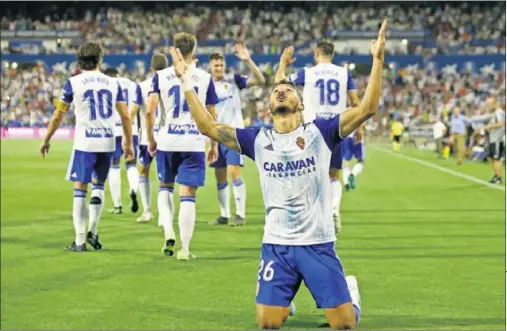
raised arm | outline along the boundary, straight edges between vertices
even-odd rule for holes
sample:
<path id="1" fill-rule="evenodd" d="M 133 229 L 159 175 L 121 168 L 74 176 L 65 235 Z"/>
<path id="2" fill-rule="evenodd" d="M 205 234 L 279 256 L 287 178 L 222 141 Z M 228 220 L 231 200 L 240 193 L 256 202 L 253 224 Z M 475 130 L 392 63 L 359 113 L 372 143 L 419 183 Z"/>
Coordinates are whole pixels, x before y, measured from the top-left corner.
<path id="1" fill-rule="evenodd" d="M 294 52 L 294 47 L 292 46 L 288 46 L 290 47 L 285 48 L 280 58 L 280 61 L 278 69 L 275 76 L 275 84 L 283 80 L 289 80 L 286 74 L 287 67 L 291 64 L 295 62 L 296 58 L 293 58 Z"/>
<path id="2" fill-rule="evenodd" d="M 188 105 L 195 122 L 200 132 L 211 139 L 237 151 L 241 151 L 237 141 L 235 128 L 227 125 L 217 123 L 214 117 L 200 100 L 193 87 L 191 66 L 184 62 L 180 50 L 170 47 L 169 51 L 171 56 L 176 75 L 181 81 L 181 85 Z"/>
<path id="3" fill-rule="evenodd" d="M 364 122 L 374 115 L 378 108 L 380 98 L 382 83 L 382 77 L 384 61 L 385 39 L 387 21 L 384 21 L 379 32 L 377 40 L 371 42 L 371 52 L 373 56 L 373 62 L 368 84 L 364 95 L 358 106 L 349 109 L 340 115 L 340 128 L 339 132 L 342 137 L 346 137 L 356 129 Z"/>
<path id="4" fill-rule="evenodd" d="M 263 74 L 252 59 L 248 50 L 243 43 L 237 43 L 235 47 L 236 49 L 236 54 L 238 58 L 246 63 L 251 72 L 251 74 L 248 78 L 246 82 L 246 86 L 265 85 L 265 78 Z"/>
<path id="5" fill-rule="evenodd" d="M 188 90 L 183 86 L 186 84 L 182 84 L 184 90 L 187 103 L 198 128 L 201 133 L 216 142 L 221 143 L 239 152 L 239 147 L 237 143 L 235 128 L 224 124 L 220 124 L 216 122 L 216 116 L 213 116 L 212 112 L 203 105 L 193 87 Z M 214 106 L 212 108 L 214 111 Z"/>

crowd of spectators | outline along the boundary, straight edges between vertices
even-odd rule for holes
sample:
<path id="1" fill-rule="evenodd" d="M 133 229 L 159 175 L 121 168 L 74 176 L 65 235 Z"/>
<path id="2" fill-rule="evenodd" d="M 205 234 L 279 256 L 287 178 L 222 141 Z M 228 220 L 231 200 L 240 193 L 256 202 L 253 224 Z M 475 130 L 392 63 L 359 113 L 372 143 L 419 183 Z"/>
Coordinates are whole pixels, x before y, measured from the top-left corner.
<path id="1" fill-rule="evenodd" d="M 58 46 L 57 52 L 73 52 L 83 39 L 101 40 L 110 53 L 151 53 L 153 49 L 166 43 L 177 31 L 186 31 L 196 34 L 200 40 L 243 40 L 257 53 L 278 53 L 282 47 L 288 44 L 298 45 L 301 52 L 309 51 L 311 42 L 322 39 L 334 30 L 375 31 L 381 18 L 388 17 L 391 30 L 428 30 L 431 35 L 423 40 L 428 42 L 408 44 L 409 53 L 418 54 L 445 53 L 505 53 L 505 2 L 479 3 L 475 2 L 427 3 L 375 3 L 312 2 L 308 3 L 259 2 L 254 4 L 223 3 L 219 5 L 211 3 L 163 4 L 108 4 L 107 8 L 96 4 L 85 7 L 68 6 L 51 10 L 33 12 L 5 10 L 0 29 L 14 31 L 45 30 L 79 30 L 82 37 Z M 479 45 L 471 43 L 478 40 L 491 40 L 495 42 Z M 356 49 L 349 47 L 341 52 L 356 53 Z M 46 52 L 39 47 L 36 52 Z M 399 52 L 406 52 L 400 47 Z M 19 51 L 25 52 L 28 48 Z"/>
<path id="2" fill-rule="evenodd" d="M 378 134 L 386 132 L 390 120 L 395 116 L 403 118 L 404 126 L 423 126 L 435 122 L 439 119 L 447 120 L 455 107 L 459 107 L 470 116 L 482 113 L 484 102 L 488 97 L 495 96 L 505 108 L 505 75 L 502 71 L 482 70 L 476 73 L 460 73 L 448 68 L 443 71 L 431 71 L 414 67 L 399 69 L 397 76 L 384 80 L 382 97 L 378 114 L 371 123 Z M 1 111 L 1 120 L 3 126 L 46 126 L 53 111 L 55 102 L 65 81 L 73 73 L 63 68 L 49 72 L 42 64 L 35 67 L 14 70 L 7 68 L 2 69 L 1 86 L 2 90 Z M 248 125 L 270 125 L 270 118 L 267 114 L 267 100 L 271 88 L 268 86 L 245 89 L 242 96 L 244 115 Z M 367 83 L 367 77 L 352 71 L 361 97 Z M 122 75 L 139 82 L 145 78 L 141 72 L 123 70 Z M 65 120 L 64 125 L 73 125 L 74 118 L 71 111 Z M 273 79 L 272 71 L 265 67 L 269 82 Z"/>

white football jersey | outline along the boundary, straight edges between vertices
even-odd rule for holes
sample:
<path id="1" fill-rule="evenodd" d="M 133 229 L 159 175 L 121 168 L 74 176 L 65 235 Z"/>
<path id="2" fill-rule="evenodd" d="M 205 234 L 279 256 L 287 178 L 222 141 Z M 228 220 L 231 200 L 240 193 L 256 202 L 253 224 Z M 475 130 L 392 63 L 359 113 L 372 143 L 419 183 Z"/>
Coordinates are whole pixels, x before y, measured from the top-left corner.
<path id="1" fill-rule="evenodd" d="M 109 77 L 98 71 L 83 71 L 85 72 L 69 78 L 62 89 L 60 100 L 68 104 L 73 104 L 76 121 L 74 144 L 74 149 L 87 152 L 113 152 L 115 149 L 114 129 L 115 125 L 116 103 L 121 102 L 125 102 L 121 89 L 116 79 Z"/>
<path id="2" fill-rule="evenodd" d="M 149 94 L 151 87 L 153 78 L 152 77 L 145 80 L 139 84 L 141 90 L 142 102 L 143 105 L 138 112 L 139 116 L 139 127 L 140 145 L 148 145 L 148 140 L 146 127 L 146 111 L 148 102 Z M 160 119 L 159 112 L 159 108 L 157 105 L 156 111 L 156 115 L 154 129 L 155 140 L 159 130 L 159 123 Z"/>
<path id="3" fill-rule="evenodd" d="M 329 166 L 331 158 L 331 151 L 340 142 L 339 131 L 339 116 L 329 119 L 318 119 L 313 122 L 302 125 L 292 132 L 285 134 L 278 134 L 272 129 L 249 128 L 236 130 L 237 139 L 242 153 L 254 160 L 259 171 L 261 186 L 266 212 L 263 243 L 285 245 L 311 245 L 336 241 L 334 223 L 332 217 L 331 188 L 329 177 Z"/>
<path id="4" fill-rule="evenodd" d="M 218 102 L 216 106 L 217 118 L 218 122 L 232 126 L 236 128 L 244 128 L 243 115 L 242 115 L 240 91 L 246 87 L 247 77 L 236 74 L 229 74 L 219 81 L 214 81 Z"/>
<path id="5" fill-rule="evenodd" d="M 127 78 L 121 77 L 120 78 L 116 78 L 122 90 L 124 98 L 127 103 L 128 108 L 129 112 L 133 104 L 142 105 L 141 91 L 138 84 Z M 120 117 L 118 113 L 116 113 L 115 134 L 116 137 L 123 136 L 123 130 Z M 138 131 L 137 118 L 132 118 L 132 132 L 133 136 L 138 135 Z"/>
<path id="6" fill-rule="evenodd" d="M 329 63 L 322 63 L 310 68 L 305 68 L 290 76 L 290 80 L 296 84 L 303 86 L 303 101 L 305 108 L 304 113 L 305 122 L 310 122 L 317 118 L 330 118 L 342 113 L 347 109 L 347 92 L 351 90 L 356 90 L 356 86 L 347 68 Z"/>
<path id="7" fill-rule="evenodd" d="M 160 97 L 160 129 L 158 134 L 157 143 L 158 149 L 162 151 L 199 152 L 205 152 L 205 138 L 199 131 L 192 116 L 183 92 L 180 86 L 180 81 L 177 77 L 172 66 L 156 72 L 153 78 L 150 93 L 158 93 Z M 192 77 L 195 89 L 201 102 L 205 105 L 216 105 L 217 101 L 217 97 L 211 75 L 203 70 L 194 67 Z"/>

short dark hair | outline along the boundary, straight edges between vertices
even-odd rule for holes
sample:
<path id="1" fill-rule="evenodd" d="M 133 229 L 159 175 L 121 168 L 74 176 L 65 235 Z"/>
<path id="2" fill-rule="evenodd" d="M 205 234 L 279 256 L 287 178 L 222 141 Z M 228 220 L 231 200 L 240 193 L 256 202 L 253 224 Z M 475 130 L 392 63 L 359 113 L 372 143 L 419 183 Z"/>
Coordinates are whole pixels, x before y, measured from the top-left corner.
<path id="1" fill-rule="evenodd" d="M 104 70 L 104 74 L 110 77 L 118 77 L 119 73 L 119 72 L 116 68 L 112 67 L 111 67 Z"/>
<path id="2" fill-rule="evenodd" d="M 224 56 L 222 54 L 218 53 L 212 53 L 209 58 L 210 62 L 212 60 L 224 60 Z"/>
<path id="3" fill-rule="evenodd" d="M 87 41 L 78 50 L 77 55 L 79 67 L 83 70 L 92 70 L 96 68 L 101 63 L 104 52 L 102 47 L 100 43 L 91 41 Z"/>
<path id="4" fill-rule="evenodd" d="M 333 56 L 334 54 L 334 45 L 331 41 L 327 40 L 323 40 L 317 44 L 316 48 L 321 50 L 324 55 L 329 56 Z"/>
<path id="5" fill-rule="evenodd" d="M 168 60 L 166 56 L 164 54 L 160 53 L 157 53 L 153 55 L 151 61 L 151 68 L 156 71 L 164 69 L 168 67 Z"/>
<path id="6" fill-rule="evenodd" d="M 174 37 L 174 47 L 180 49 L 181 52 L 184 57 L 192 54 L 196 47 L 197 41 L 196 37 L 191 34 L 184 32 L 179 32 L 181 33 L 177 33 Z"/>
<path id="7" fill-rule="evenodd" d="M 276 83 L 275 84 L 273 88 L 273 91 L 277 86 L 282 85 L 288 85 L 292 87 L 296 92 L 296 93 L 302 103 L 303 99 L 301 93 L 296 85 L 291 81 L 283 79 Z"/>

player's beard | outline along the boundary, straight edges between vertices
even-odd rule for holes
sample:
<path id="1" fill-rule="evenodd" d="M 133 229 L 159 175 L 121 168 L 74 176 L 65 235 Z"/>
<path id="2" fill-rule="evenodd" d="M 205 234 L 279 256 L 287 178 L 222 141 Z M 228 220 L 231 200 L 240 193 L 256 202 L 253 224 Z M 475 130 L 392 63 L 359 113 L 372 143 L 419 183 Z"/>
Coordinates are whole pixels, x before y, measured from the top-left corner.
<path id="1" fill-rule="evenodd" d="M 271 112 L 273 116 L 277 115 L 284 116 L 293 113 L 295 113 L 297 109 L 290 109 L 292 108 L 286 105 L 281 105 L 276 107 Z"/>

